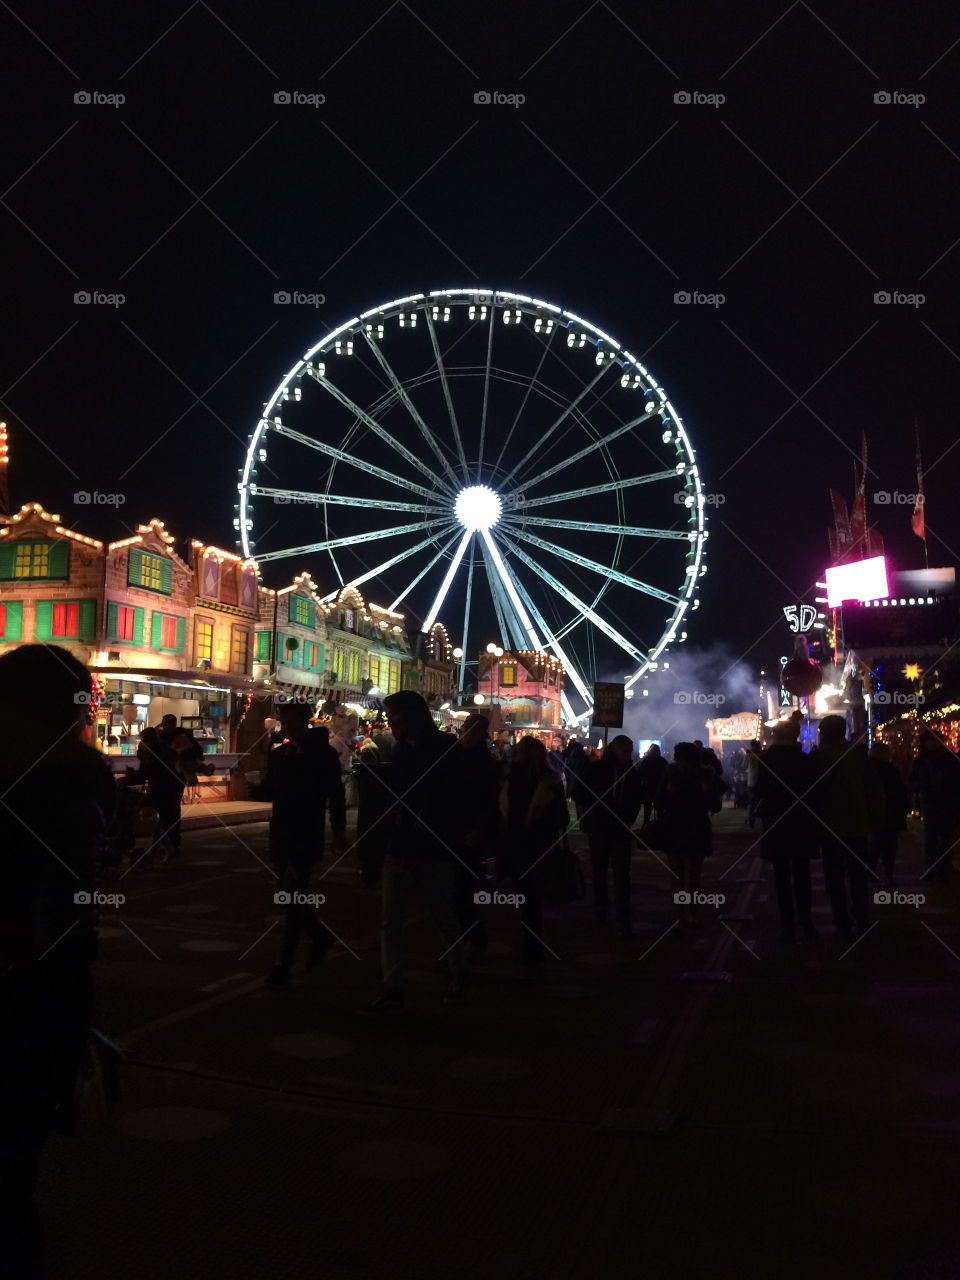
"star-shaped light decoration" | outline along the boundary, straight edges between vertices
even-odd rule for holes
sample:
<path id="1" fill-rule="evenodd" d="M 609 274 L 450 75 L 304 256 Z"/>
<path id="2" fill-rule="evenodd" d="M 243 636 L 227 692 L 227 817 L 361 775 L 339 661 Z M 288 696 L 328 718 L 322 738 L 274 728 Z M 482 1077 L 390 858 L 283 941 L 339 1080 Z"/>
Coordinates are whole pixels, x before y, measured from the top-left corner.
<path id="1" fill-rule="evenodd" d="M 919 680 L 922 674 L 921 670 L 918 664 L 912 663 L 907 663 L 902 670 L 903 676 L 908 680 L 915 681 Z"/>

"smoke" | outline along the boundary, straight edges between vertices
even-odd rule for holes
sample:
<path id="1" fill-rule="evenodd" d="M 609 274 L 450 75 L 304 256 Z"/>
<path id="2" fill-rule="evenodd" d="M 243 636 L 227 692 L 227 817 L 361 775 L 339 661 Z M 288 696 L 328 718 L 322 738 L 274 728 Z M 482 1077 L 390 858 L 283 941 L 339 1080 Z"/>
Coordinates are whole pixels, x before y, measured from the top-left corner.
<path id="1" fill-rule="evenodd" d="M 624 730 L 634 741 L 645 738 L 662 740 L 664 751 L 671 754 L 676 742 L 699 740 L 707 742 L 706 720 L 747 712 L 755 712 L 759 704 L 759 676 L 726 646 L 719 645 L 709 649 L 684 648 L 667 656 L 666 663 L 633 686 L 634 697 L 625 701 Z"/>

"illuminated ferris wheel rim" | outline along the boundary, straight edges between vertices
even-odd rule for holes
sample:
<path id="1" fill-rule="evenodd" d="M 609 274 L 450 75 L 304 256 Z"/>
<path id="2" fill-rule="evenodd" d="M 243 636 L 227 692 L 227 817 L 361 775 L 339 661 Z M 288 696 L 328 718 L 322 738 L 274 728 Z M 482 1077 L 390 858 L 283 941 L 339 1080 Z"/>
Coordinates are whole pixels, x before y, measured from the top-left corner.
<path id="1" fill-rule="evenodd" d="M 400 316 L 402 325 L 404 311 L 423 311 L 433 338 L 440 378 L 448 395 L 447 378 L 453 374 L 453 369 L 444 371 L 428 309 L 432 309 L 436 319 L 438 306 L 444 309 L 444 320 L 449 319 L 449 306 L 470 306 L 472 320 L 474 308 L 480 308 L 484 318 L 489 307 L 491 314 L 491 324 L 498 308 L 505 312 L 504 321 L 513 311 L 515 328 L 519 327 L 520 316 L 524 313 L 538 317 L 536 324 L 539 333 L 543 315 L 550 317 L 549 324 L 568 329 L 575 325 L 580 329 L 580 346 L 584 345 L 587 334 L 594 335 L 590 342 L 598 348 L 597 364 L 617 364 L 622 369 L 634 371 L 632 387 L 643 385 L 645 395 L 656 398 L 655 405 L 648 401 L 644 415 L 589 447 L 585 452 L 604 447 L 607 441 L 657 414 L 664 424 L 670 423 L 671 439 L 675 439 L 678 451 L 686 454 L 688 462 L 674 467 L 674 473 L 662 472 L 630 481 L 612 482 L 609 489 L 620 489 L 627 484 L 641 483 L 674 474 L 690 482 L 694 494 L 687 498 L 688 517 L 695 522 L 691 531 L 681 536 L 691 543 L 692 562 L 686 568 L 686 583 L 676 596 L 647 588 L 648 592 L 664 600 L 675 599 L 675 608 L 659 641 L 642 659 L 638 669 L 624 681 L 628 690 L 650 670 L 657 667 L 659 658 L 672 643 L 686 638 L 686 633 L 678 634 L 688 609 L 696 609 L 699 602 L 695 597 L 697 582 L 705 571 L 704 543 L 707 537 L 704 493 L 694 449 L 683 423 L 659 382 L 641 362 L 607 333 L 581 316 L 552 303 L 514 292 L 473 288 L 441 289 L 408 295 L 367 310 L 341 324 L 308 350 L 280 381 L 268 402 L 251 436 L 238 486 L 240 497 L 237 517 L 234 522 L 239 532 L 239 540 L 245 556 L 261 561 L 313 550 L 329 549 L 324 543 L 255 556 L 251 534 L 253 526 L 250 499 L 258 493 L 295 492 L 265 489 L 253 480 L 257 460 L 262 457 L 267 433 L 273 430 L 285 435 L 291 434 L 279 417 L 278 406 L 289 399 L 291 389 L 308 372 L 332 389 L 322 364 L 318 372 L 314 362 L 317 356 L 339 354 L 347 335 L 362 333 L 373 350 L 377 352 L 371 337 L 372 323 Z M 535 649 L 552 649 L 563 662 L 588 709 L 576 716 L 565 700 L 569 720 L 580 722 L 590 715 L 592 697 L 576 670 L 565 656 L 542 616 L 537 613 L 537 619 L 548 638 L 542 641 L 510 580 L 510 575 L 491 537 L 491 531 L 504 513 L 501 498 L 489 485 L 480 484 L 478 475 L 471 484 L 466 460 L 458 432 L 457 441 L 463 466 L 463 481 L 459 483 L 450 462 L 441 458 L 449 475 L 435 473 L 430 477 L 434 486 L 432 493 L 422 485 L 399 479 L 393 482 L 422 495 L 428 503 L 448 502 L 453 509 L 444 520 L 442 510 L 435 506 L 395 503 L 394 509 L 421 510 L 423 514 L 436 513 L 434 535 L 377 568 L 381 570 L 391 567 L 406 555 L 412 555 L 430 543 L 449 539 L 431 564 L 447 553 L 457 535 L 456 524 L 464 531 L 429 616 L 424 621 L 423 630 L 427 631 L 434 622 L 467 547 L 476 534 L 480 537 L 490 558 L 500 578 L 506 593 L 503 604 L 511 604 L 521 625 L 518 630 Z M 405 394 L 405 386 L 399 383 L 389 366 L 385 365 L 395 387 L 382 398 L 389 408 L 402 400 L 429 440 L 429 432 Z M 587 615 L 592 623 L 621 643 L 624 639 L 615 630 L 601 623 L 592 612 Z M 561 462 L 533 480 L 523 481 L 529 488 L 570 464 Z M 511 554 L 533 568 L 538 568 L 518 546 L 509 543 Z M 665 537 L 678 537 L 672 531 L 631 529 L 625 527 L 623 533 L 661 534 Z M 561 494 L 550 497 L 534 499 L 532 505 L 542 505 L 569 496 Z M 376 574 L 376 569 L 341 585 L 357 585 Z M 475 513 L 478 500 L 487 503 L 487 516 L 477 519 Z M 427 521 L 407 527 L 407 531 L 428 528 Z M 315 495 L 322 502 L 335 501 L 333 494 Z M 627 652 L 638 653 L 635 645 L 620 644 Z M 543 541 L 519 534 L 536 545 L 547 546 Z M 507 476 L 507 480 L 526 464 L 526 458 Z M 620 575 L 617 580 L 646 587 Z M 358 463 L 344 454 L 337 461 Z M 621 385 L 627 387 L 629 374 L 621 376 Z M 354 425 L 358 426 L 364 421 L 362 409 Z M 596 568 L 596 563 L 580 559 L 579 563 Z M 323 598 L 333 599 L 342 586 Z M 362 536 L 348 540 L 354 542 L 369 540 Z M 488 351 L 487 377 L 491 373 Z M 491 591 L 496 601 L 496 592 L 491 581 Z M 450 405 L 451 420 L 455 421 L 453 409 Z M 563 591 L 554 581 L 554 590 Z M 294 399 L 300 398 L 298 385 Z M 599 491 L 605 486 L 596 486 L 593 491 Z M 381 328 L 376 337 L 383 338 Z M 402 596 L 390 607 L 395 608 Z M 576 561 L 574 553 L 566 552 Z M 477 372 L 475 365 L 468 371 Z M 564 598 L 572 599 L 569 591 Z M 440 456 L 434 441 L 434 451 Z M 538 569 L 542 576 L 550 577 Z M 464 648 L 468 642 L 464 635 Z M 571 337 L 567 345 L 573 345 Z M 335 545 L 343 545 L 344 539 Z"/>

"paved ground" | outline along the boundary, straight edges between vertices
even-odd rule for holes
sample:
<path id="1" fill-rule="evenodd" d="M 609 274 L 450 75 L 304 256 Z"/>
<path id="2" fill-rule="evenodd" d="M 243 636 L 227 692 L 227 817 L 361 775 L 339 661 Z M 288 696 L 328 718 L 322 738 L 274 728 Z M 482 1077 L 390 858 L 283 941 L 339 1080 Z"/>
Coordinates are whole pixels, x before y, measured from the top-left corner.
<path id="1" fill-rule="evenodd" d="M 83 1137 L 51 1148 L 48 1193 L 54 1276 L 168 1280 L 210 1276 L 454 1280 L 737 1277 L 960 1277 L 960 1231 L 956 1224 L 960 943 L 955 889 L 918 884 L 917 832 L 907 836 L 902 889 L 927 895 L 923 905 L 878 904 L 873 932 L 849 950 L 833 942 L 817 863 L 816 909 L 824 937 L 804 949 L 780 950 L 769 878 L 736 811 L 718 817 L 717 856 L 708 863 L 703 890 L 727 897 L 696 933 L 674 931 L 669 877 L 651 857 L 635 860 L 638 936 L 623 942 L 596 928 L 589 901 L 549 914 L 544 936 L 554 955 L 544 987 L 525 991 L 513 961 L 521 927 L 511 907 L 488 908 L 494 944 L 461 1006 L 444 1006 L 437 939 L 421 915 L 410 928 L 411 982 L 408 1012 L 386 1020 L 363 1019 L 356 1010 L 377 991 L 377 900 L 348 860 L 314 886 L 328 898 L 321 912 L 345 945 L 292 991 L 266 991 L 261 980 L 276 951 L 276 915 L 262 824 L 190 833 L 180 864 L 105 885 L 127 899 L 104 923 L 97 1023 L 131 1049 L 123 1103 L 108 1126 L 92 1119 Z"/>

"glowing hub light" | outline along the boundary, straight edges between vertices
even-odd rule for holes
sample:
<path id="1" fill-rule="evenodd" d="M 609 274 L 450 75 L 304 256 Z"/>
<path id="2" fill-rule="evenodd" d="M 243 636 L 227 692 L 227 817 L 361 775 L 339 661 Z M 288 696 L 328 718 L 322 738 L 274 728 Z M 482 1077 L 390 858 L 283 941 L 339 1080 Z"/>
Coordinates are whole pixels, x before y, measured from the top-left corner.
<path id="1" fill-rule="evenodd" d="M 487 486 L 479 485 L 464 489 L 458 494 L 455 505 L 455 515 L 465 529 L 476 531 L 489 529 L 498 522 L 502 512 L 501 500 L 495 492 Z"/>
<path id="2" fill-rule="evenodd" d="M 846 601 L 864 602 L 889 598 L 889 591 L 886 560 L 882 555 L 826 569 L 828 603 L 831 608 L 838 607 Z"/>

